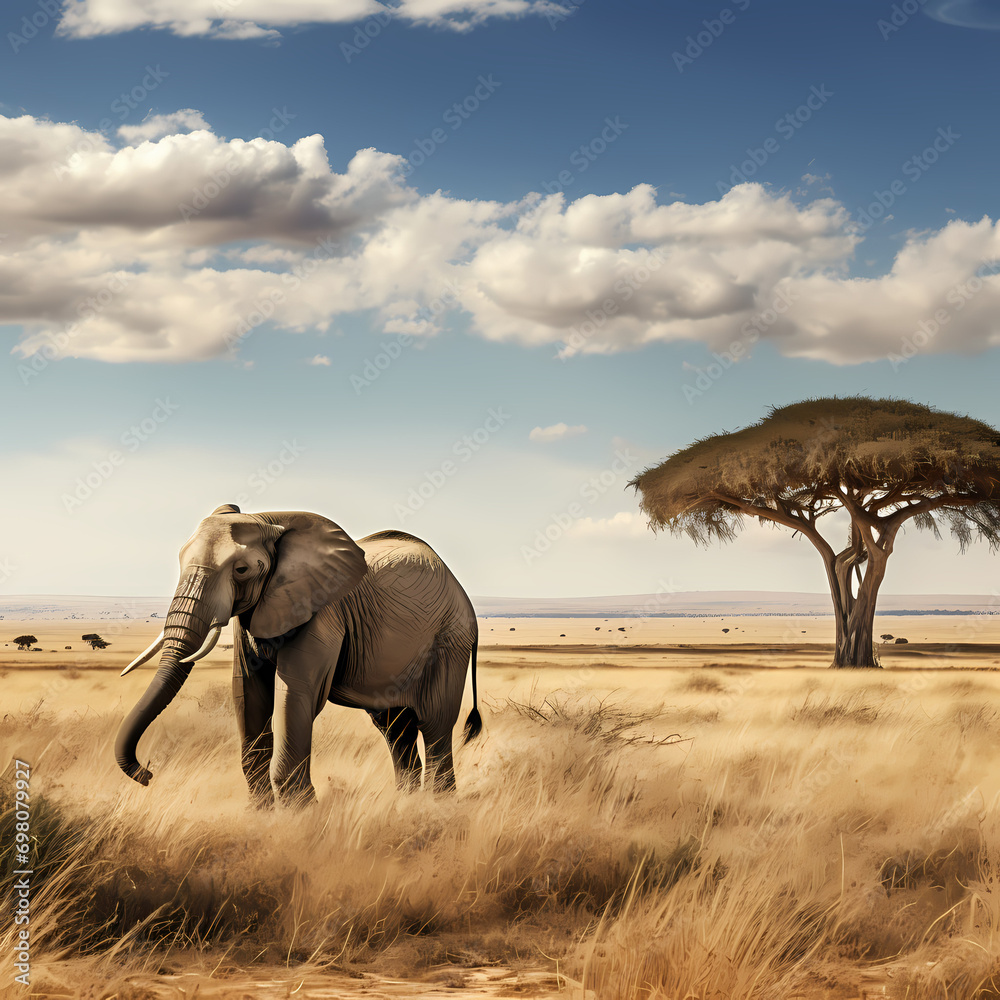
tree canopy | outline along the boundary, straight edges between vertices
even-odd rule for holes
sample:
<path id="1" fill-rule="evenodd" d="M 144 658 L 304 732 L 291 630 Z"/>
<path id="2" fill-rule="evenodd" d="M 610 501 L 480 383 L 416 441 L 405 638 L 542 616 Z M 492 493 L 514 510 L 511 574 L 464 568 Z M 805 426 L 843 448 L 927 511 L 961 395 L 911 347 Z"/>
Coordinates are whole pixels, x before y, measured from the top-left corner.
<path id="1" fill-rule="evenodd" d="M 696 543 L 734 539 L 747 516 L 792 528 L 810 539 L 824 557 L 838 618 L 838 660 L 846 658 L 854 665 L 871 665 L 872 653 L 859 648 L 868 638 L 860 620 L 874 615 L 874 600 L 898 530 L 907 520 L 939 537 L 943 526 L 956 538 L 962 551 L 976 537 L 1000 547 L 1000 432 L 983 422 L 906 400 L 835 397 L 809 400 L 770 410 L 765 418 L 741 430 L 707 436 L 641 473 L 631 483 L 641 494 L 641 506 L 653 528 L 688 534 Z M 848 546 L 837 553 L 817 530 L 820 517 L 845 509 L 852 519 Z M 850 580 L 852 569 L 859 575 L 859 589 L 855 595 Z M 863 578 L 859 567 L 869 563 Z"/>
<path id="2" fill-rule="evenodd" d="M 22 650 L 29 648 L 37 643 L 37 638 L 33 635 L 29 635 L 25 634 L 14 638 L 13 641 L 17 644 L 19 649 Z"/>

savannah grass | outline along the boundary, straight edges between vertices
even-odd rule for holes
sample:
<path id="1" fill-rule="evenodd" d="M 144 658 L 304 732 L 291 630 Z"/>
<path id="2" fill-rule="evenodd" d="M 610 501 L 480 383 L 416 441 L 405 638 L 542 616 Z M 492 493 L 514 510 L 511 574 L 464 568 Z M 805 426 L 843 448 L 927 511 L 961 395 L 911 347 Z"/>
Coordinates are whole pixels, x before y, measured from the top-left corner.
<path id="1" fill-rule="evenodd" d="M 859 996 L 862 983 L 887 996 L 959 999 L 1000 995 L 1000 845 L 997 681 L 993 673 L 928 674 L 915 694 L 907 672 L 835 675 L 825 671 L 755 671 L 724 668 L 662 671 L 662 708 L 649 709 L 649 693 L 565 691 L 488 703 L 484 738 L 457 753 L 458 795 L 397 794 L 384 741 L 361 712 L 327 710 L 316 725 L 314 763 L 319 804 L 301 813 L 249 809 L 227 692 L 220 686 L 186 689 L 148 737 L 156 778 L 147 790 L 121 779 L 111 749 L 120 711 L 53 716 L 43 703 L 4 722 L 0 753 L 33 761 L 33 803 L 32 996 L 158 997 L 156 982 L 181 970 L 232 982 L 234 998 L 247 994 L 247 982 L 285 970 L 322 979 L 325 971 L 402 978 L 446 975 L 457 996 L 471 967 L 548 968 L 562 985 L 607 1000 Z M 14 927 L 0 923 L 0 995 L 23 996 L 10 971 Z M 0 819 L 3 876 L 11 870 L 11 803 L 4 799 Z"/>

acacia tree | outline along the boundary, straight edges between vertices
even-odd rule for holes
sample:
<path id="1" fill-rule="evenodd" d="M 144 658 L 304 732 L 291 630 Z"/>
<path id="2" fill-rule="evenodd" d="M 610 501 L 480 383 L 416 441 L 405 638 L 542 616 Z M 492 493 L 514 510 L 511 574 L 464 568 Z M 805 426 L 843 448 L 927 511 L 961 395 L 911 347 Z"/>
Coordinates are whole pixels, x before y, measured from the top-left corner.
<path id="1" fill-rule="evenodd" d="M 14 638 L 13 642 L 17 643 L 19 650 L 26 650 L 38 642 L 37 638 L 33 635 L 29 635 L 25 634 Z"/>
<path id="2" fill-rule="evenodd" d="M 742 430 L 707 437 L 675 453 L 659 465 L 645 470 L 630 483 L 641 495 L 641 507 L 654 531 L 663 528 L 688 535 L 698 544 L 734 539 L 747 517 L 793 529 L 809 540 L 821 554 L 833 600 L 836 625 L 835 667 L 874 667 L 873 632 L 877 597 L 899 530 L 908 522 L 941 538 L 942 525 L 951 531 L 963 553 L 974 538 L 984 538 L 995 551 L 1000 545 L 1000 432 L 985 423 L 904 400 L 850 397 L 809 400 L 770 410 L 766 418 Z M 850 519 L 846 546 L 838 551 L 817 529 L 820 518 L 845 510 Z"/>

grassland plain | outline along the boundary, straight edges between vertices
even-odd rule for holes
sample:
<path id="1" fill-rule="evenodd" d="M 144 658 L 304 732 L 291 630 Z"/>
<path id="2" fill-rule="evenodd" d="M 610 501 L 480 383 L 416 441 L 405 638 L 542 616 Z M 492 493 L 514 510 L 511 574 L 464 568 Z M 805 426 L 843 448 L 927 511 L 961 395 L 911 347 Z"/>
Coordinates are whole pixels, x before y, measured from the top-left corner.
<path id="1" fill-rule="evenodd" d="M 40 654 L 0 646 L 0 768 L 15 757 L 32 763 L 31 988 L 13 984 L 11 772 L 0 777 L 4 916 L 0 924 L 0 997 L 265 997 L 563 995 L 600 998 L 1000 997 L 1000 673 L 1000 622 L 888 618 L 878 624 L 911 640 L 883 648 L 884 671 L 829 671 L 823 619 L 682 621 L 484 621 L 480 681 L 486 726 L 483 738 L 458 753 L 458 795 L 396 794 L 385 743 L 363 713 L 329 706 L 316 723 L 314 777 L 321 801 L 303 813 L 249 811 L 239 763 L 224 650 L 202 663 L 142 744 L 156 777 L 147 789 L 127 781 L 114 764 L 112 744 L 120 719 L 149 678 L 116 675 L 156 625 L 3 622 L 11 637 L 27 630 L 40 638 Z M 114 644 L 103 652 L 80 649 L 79 635 L 96 629 Z"/>

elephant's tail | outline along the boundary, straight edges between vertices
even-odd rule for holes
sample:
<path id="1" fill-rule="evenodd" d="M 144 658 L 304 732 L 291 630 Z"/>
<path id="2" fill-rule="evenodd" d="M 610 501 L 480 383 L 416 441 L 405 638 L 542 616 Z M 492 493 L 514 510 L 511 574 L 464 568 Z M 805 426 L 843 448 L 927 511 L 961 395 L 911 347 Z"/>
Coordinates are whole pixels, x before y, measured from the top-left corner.
<path id="1" fill-rule="evenodd" d="M 478 635 L 474 640 L 471 652 L 471 675 L 473 699 L 474 706 L 466 721 L 464 729 L 464 743 L 468 743 L 480 735 L 483 727 L 482 719 L 478 708 L 477 681 L 476 672 L 478 641 Z"/>

